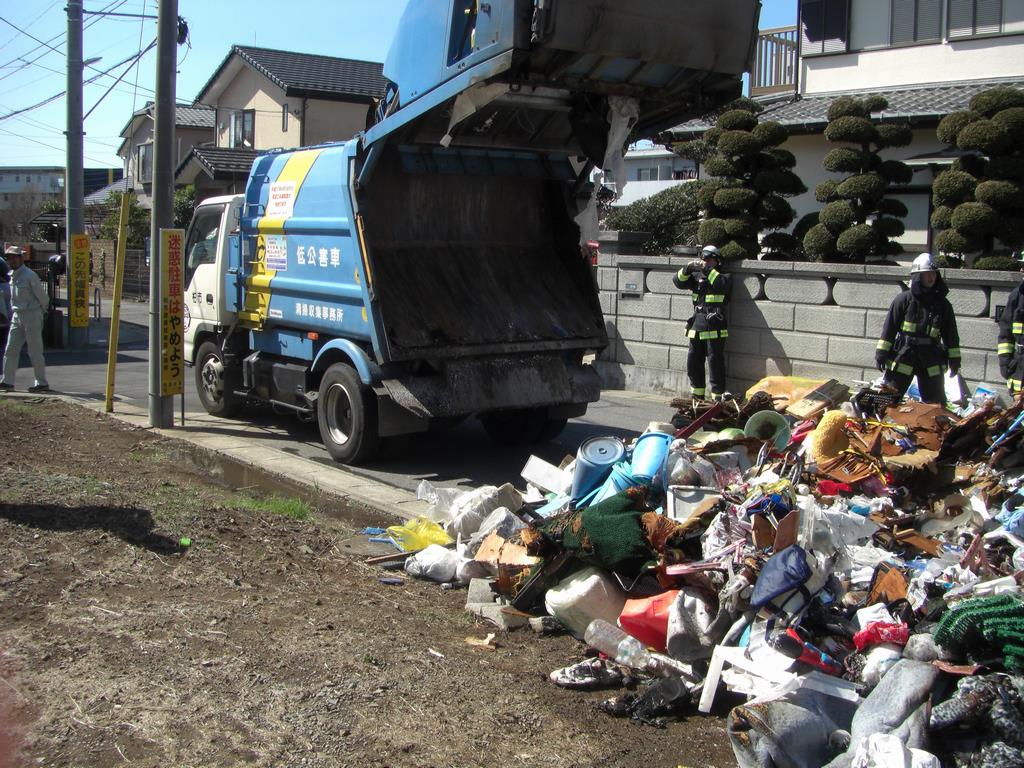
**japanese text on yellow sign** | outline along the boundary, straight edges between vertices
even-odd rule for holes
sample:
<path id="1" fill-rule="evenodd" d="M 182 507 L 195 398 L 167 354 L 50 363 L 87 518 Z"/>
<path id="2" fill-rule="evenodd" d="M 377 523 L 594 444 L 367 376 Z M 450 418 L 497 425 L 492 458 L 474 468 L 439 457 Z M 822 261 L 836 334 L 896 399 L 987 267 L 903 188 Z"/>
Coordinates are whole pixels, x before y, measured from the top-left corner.
<path id="1" fill-rule="evenodd" d="M 74 234 L 70 239 L 69 302 L 69 318 L 71 327 L 88 327 L 89 317 L 88 295 L 89 291 L 90 239 L 88 235 L 80 234 Z"/>
<path id="2" fill-rule="evenodd" d="M 161 392 L 164 397 L 182 393 L 184 373 L 183 335 L 183 251 L 185 232 L 180 229 L 161 229 L 160 262 L 162 269 L 162 332 L 161 359 L 162 363 Z"/>

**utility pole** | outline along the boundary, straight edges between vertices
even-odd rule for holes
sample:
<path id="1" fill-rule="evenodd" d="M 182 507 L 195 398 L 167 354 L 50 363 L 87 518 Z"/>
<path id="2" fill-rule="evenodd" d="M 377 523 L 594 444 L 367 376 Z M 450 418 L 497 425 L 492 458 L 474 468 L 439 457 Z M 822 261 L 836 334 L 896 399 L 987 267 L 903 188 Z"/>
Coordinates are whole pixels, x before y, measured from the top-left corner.
<path id="1" fill-rule="evenodd" d="M 158 13 L 156 93 L 155 100 L 154 152 L 150 246 L 149 384 L 149 404 L 150 426 L 166 428 L 173 426 L 173 397 L 161 395 L 162 288 L 161 229 L 173 227 L 173 150 L 174 146 L 176 65 L 178 26 L 178 0 L 159 0 Z"/>
<path id="2" fill-rule="evenodd" d="M 83 0 L 67 0 L 67 73 L 66 96 L 67 105 L 66 126 L 66 171 L 65 178 L 67 243 L 71 243 L 74 235 L 85 234 L 84 221 L 83 94 Z M 68 341 L 70 349 L 81 349 L 87 342 L 88 328 L 70 326 L 72 311 L 68 307 Z M 76 266 L 69 253 L 67 283 L 69 287 L 74 283 Z"/>

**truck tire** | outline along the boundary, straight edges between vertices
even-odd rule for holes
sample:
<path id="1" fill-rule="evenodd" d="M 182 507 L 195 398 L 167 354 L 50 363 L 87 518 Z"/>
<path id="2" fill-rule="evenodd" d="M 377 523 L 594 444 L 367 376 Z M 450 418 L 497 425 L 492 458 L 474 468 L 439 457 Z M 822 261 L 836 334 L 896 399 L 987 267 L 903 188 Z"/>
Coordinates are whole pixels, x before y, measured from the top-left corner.
<path id="1" fill-rule="evenodd" d="M 372 460 L 376 454 L 380 443 L 378 431 L 376 399 L 372 391 L 361 382 L 354 368 L 344 363 L 335 363 L 325 373 L 321 381 L 317 403 L 317 418 L 322 441 L 332 458 L 340 463 L 355 464 Z"/>
<path id="2" fill-rule="evenodd" d="M 222 417 L 229 417 L 237 413 L 243 405 L 243 400 L 235 393 L 241 383 L 240 371 L 235 366 L 226 366 L 221 348 L 211 340 L 200 344 L 195 363 L 197 393 L 204 408 L 209 414 Z"/>
<path id="3" fill-rule="evenodd" d="M 561 434 L 568 422 L 568 418 L 558 418 L 550 419 L 545 419 L 545 423 L 535 441 L 539 443 L 548 442 L 553 440 Z"/>

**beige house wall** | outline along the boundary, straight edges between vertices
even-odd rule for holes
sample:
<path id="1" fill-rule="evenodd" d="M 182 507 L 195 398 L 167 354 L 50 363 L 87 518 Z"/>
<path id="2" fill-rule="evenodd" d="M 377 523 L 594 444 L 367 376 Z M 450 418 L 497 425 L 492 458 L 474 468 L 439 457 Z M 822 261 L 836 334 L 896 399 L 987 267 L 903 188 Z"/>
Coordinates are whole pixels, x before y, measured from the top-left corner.
<path id="1" fill-rule="evenodd" d="M 129 137 L 129 141 L 121 155 L 124 163 L 125 175 L 133 179 L 133 188 L 141 204 L 145 207 L 150 207 L 150 184 L 144 184 L 139 181 L 137 147 L 153 142 L 153 121 L 147 118 L 142 120 L 136 131 Z M 211 142 L 213 138 L 213 131 L 208 129 L 177 127 L 175 131 L 175 139 L 174 168 L 187 156 L 195 145 Z"/>
<path id="2" fill-rule="evenodd" d="M 245 65 L 225 88 L 217 100 L 215 130 L 217 147 L 228 147 L 230 136 L 230 116 L 233 111 L 255 109 L 254 133 L 255 149 L 266 149 L 285 147 L 295 147 L 300 145 L 300 133 L 301 99 L 286 97 L 283 90 L 249 67 Z M 283 130 L 283 113 L 285 104 L 288 110 L 287 130 Z"/>
<path id="3" fill-rule="evenodd" d="M 368 105 L 364 104 L 311 100 L 306 104 L 306 121 L 305 144 L 310 145 L 331 141 L 344 141 L 353 137 L 356 133 L 365 130 Z"/>

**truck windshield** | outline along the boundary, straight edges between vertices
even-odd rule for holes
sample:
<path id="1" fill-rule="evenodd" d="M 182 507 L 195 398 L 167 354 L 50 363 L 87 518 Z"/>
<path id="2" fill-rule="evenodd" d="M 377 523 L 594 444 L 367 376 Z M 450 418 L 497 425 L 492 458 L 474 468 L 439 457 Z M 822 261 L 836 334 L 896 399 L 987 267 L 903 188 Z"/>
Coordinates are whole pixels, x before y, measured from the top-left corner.
<path id="1" fill-rule="evenodd" d="M 215 264 L 217 253 L 217 239 L 221 223 L 224 206 L 219 204 L 214 206 L 204 206 L 198 209 L 194 215 L 189 232 L 186 249 L 187 256 L 184 279 L 184 286 L 189 286 L 193 275 L 202 264 Z"/>

